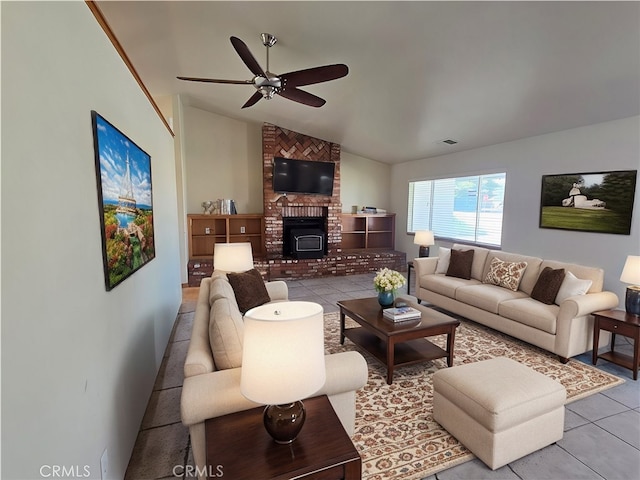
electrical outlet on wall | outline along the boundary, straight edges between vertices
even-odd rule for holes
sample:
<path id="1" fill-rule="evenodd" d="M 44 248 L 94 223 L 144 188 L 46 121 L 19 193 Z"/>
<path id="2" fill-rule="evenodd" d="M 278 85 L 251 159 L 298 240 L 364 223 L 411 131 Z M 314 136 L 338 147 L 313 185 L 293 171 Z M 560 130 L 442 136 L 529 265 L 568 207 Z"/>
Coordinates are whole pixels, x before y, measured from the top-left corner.
<path id="1" fill-rule="evenodd" d="M 240 229 L 240 233 L 243 234 L 245 233 L 245 226 L 241 226 Z"/>
<path id="2" fill-rule="evenodd" d="M 108 476 L 108 455 L 106 447 L 100 459 L 101 476 L 101 480 L 107 480 Z"/>

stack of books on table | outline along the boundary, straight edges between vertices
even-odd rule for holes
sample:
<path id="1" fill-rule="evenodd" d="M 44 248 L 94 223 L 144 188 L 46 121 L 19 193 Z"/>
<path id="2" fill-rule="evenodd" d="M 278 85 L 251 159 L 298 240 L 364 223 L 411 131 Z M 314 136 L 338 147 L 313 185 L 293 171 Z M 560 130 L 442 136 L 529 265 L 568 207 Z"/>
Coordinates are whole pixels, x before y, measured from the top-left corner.
<path id="1" fill-rule="evenodd" d="M 408 320 L 417 319 L 421 317 L 421 312 L 414 308 L 407 306 L 401 306 L 403 307 L 388 308 L 383 310 L 383 314 L 384 318 L 388 319 L 395 322 Z"/>

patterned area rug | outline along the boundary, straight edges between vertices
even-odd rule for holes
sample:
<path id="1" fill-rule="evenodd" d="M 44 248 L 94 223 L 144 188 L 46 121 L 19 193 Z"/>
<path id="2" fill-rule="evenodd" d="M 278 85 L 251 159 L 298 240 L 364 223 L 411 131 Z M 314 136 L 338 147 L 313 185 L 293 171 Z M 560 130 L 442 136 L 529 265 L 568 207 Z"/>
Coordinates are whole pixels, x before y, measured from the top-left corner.
<path id="1" fill-rule="evenodd" d="M 372 356 L 364 352 L 370 370 L 368 384 L 356 394 L 356 428 L 353 441 L 362 458 L 363 480 L 394 479 L 411 480 L 420 479 L 474 458 L 473 454 L 432 419 L 432 374 L 439 369 L 446 368 L 446 358 L 395 369 L 392 385 L 386 385 L 386 368 Z M 567 404 L 624 382 L 619 378 L 575 360 L 562 364 L 555 355 L 470 321 L 462 321 L 456 332 L 454 355 L 454 366 L 502 356 L 509 357 L 562 383 L 567 391 Z M 325 314 L 325 347 L 328 353 L 359 349 L 347 338 L 344 345 L 339 345 L 339 313 Z M 446 336 L 430 337 L 432 342 L 444 348 Z M 358 325 L 347 317 L 347 328 Z"/>

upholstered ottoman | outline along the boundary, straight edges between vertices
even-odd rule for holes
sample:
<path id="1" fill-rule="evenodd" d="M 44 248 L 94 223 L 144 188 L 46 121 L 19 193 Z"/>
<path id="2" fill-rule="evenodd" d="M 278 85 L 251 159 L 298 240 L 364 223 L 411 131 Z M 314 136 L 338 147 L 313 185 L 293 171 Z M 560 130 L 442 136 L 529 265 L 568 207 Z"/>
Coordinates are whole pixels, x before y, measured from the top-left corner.
<path id="1" fill-rule="evenodd" d="M 437 371 L 433 376 L 434 399 L 433 404 L 434 419 L 493 470 L 557 441 L 562 438 L 564 426 L 564 405 L 566 398 L 566 390 L 560 383 L 509 358 L 500 357 L 492 359 L 453 367 Z"/>

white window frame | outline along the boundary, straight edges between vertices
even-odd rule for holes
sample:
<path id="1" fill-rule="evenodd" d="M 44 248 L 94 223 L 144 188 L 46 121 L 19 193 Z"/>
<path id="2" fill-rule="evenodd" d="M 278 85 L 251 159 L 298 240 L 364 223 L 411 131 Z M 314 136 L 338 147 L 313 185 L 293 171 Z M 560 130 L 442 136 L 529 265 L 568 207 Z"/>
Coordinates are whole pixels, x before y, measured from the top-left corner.
<path id="1" fill-rule="evenodd" d="M 506 184 L 506 172 L 489 173 L 409 181 L 407 220 L 407 234 L 413 234 L 418 230 L 432 230 L 436 239 L 500 248 L 502 243 L 504 196 Z M 465 201 L 458 188 L 463 185 L 468 184 L 469 200 Z M 502 189 L 495 190 L 495 182 L 502 183 Z M 493 182 L 493 188 L 488 187 L 490 181 Z M 489 193 L 493 194 L 490 198 Z"/>

